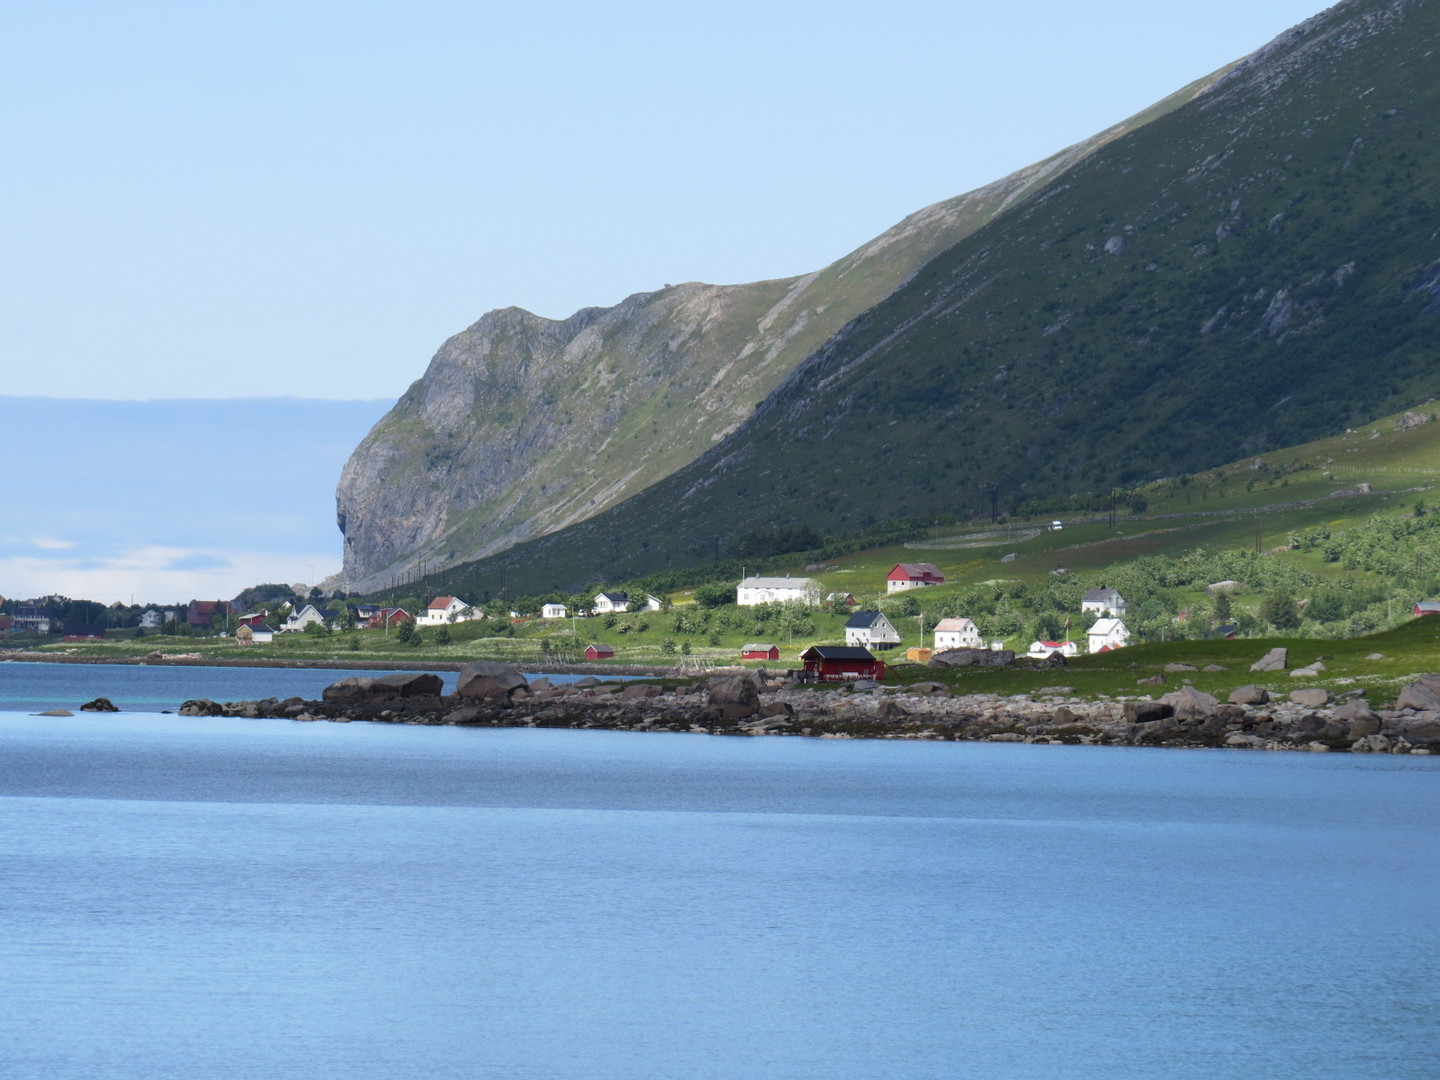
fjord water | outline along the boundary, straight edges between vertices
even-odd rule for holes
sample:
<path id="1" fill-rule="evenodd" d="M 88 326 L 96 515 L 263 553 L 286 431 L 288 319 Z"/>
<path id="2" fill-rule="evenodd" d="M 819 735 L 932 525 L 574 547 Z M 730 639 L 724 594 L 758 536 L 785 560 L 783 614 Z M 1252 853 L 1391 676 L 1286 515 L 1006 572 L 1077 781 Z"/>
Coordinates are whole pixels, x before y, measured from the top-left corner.
<path id="1" fill-rule="evenodd" d="M 13 1080 L 204 1078 L 710 1078 L 1433 1077 L 1440 1069 L 1437 1039 L 1440 764 L 1435 758 L 796 739 L 310 723 L 132 714 L 47 718 L 0 712 L 0 1075 Z"/>

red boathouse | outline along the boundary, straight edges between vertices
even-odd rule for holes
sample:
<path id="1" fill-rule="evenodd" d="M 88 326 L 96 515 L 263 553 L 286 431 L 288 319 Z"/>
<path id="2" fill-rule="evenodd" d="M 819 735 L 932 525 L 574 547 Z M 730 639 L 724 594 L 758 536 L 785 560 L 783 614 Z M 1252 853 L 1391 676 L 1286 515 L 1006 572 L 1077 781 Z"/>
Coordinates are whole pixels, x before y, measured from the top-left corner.
<path id="1" fill-rule="evenodd" d="M 804 665 L 805 677 L 809 680 L 824 682 L 840 682 L 861 679 L 872 679 L 883 682 L 885 675 L 885 662 L 876 658 L 867 648 L 850 646 L 812 646 L 799 655 Z"/>
<path id="2" fill-rule="evenodd" d="M 612 659 L 615 655 L 615 649 L 609 645 L 596 643 L 588 645 L 584 653 L 584 657 L 587 661 L 591 661 L 603 659 Z"/>

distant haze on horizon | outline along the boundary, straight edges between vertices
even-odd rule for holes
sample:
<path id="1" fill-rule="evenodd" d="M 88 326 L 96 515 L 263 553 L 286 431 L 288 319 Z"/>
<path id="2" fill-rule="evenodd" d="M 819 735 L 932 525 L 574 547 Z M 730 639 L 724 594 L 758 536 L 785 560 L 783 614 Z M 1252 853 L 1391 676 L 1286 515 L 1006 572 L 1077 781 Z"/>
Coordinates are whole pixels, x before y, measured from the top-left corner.
<path id="1" fill-rule="evenodd" d="M 396 399 L 441 343 L 490 309 L 515 304 L 552 318 L 680 281 L 739 282 L 805 273 L 831 262 L 922 206 L 981 186 L 1097 132 L 1263 44 L 1320 9 L 1314 0 L 1221 0 L 1190 6 L 1124 0 L 1099 7 L 1026 0 L 1008 5 L 965 3 L 730 5 L 721 11 L 637 2 L 603 9 L 569 2 L 503 7 L 458 4 L 37 5 L 8 12 L 0 50 L 0 105 L 12 167 L 0 174 L 7 216 L 0 280 L 0 346 L 7 394 L 114 399 L 225 398 L 262 394 L 334 399 Z"/>

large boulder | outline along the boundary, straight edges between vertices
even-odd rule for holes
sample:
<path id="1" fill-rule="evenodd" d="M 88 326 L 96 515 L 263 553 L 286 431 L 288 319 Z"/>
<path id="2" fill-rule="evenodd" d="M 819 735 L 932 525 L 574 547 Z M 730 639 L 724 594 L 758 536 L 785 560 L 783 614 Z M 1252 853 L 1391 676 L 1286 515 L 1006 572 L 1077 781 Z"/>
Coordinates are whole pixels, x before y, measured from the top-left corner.
<path id="1" fill-rule="evenodd" d="M 1333 697 L 1329 690 L 1322 688 L 1309 688 L 1290 692 L 1289 698 L 1291 702 L 1305 707 L 1314 708 L 1322 707 L 1331 704 Z"/>
<path id="2" fill-rule="evenodd" d="M 1288 665 L 1288 649 L 1283 647 L 1272 648 L 1264 657 L 1251 665 L 1250 670 L 1254 672 L 1264 672 L 1285 670 Z"/>
<path id="3" fill-rule="evenodd" d="M 759 696 L 754 681 L 746 675 L 711 677 L 707 682 L 710 706 L 718 710 L 725 719 L 738 719 L 755 715 L 758 710 Z"/>
<path id="4" fill-rule="evenodd" d="M 179 715 L 186 716 L 221 716 L 225 713 L 222 705 L 209 699 L 192 699 L 182 703 L 178 711 Z"/>
<path id="5" fill-rule="evenodd" d="M 443 691 L 443 679 L 438 675 L 431 673 L 397 673 L 374 678 L 369 691 L 373 697 L 387 697 L 394 696 L 405 697 L 440 696 Z"/>
<path id="6" fill-rule="evenodd" d="M 1173 706 L 1167 703 L 1147 700 L 1125 702 L 1123 708 L 1125 719 L 1131 723 L 1150 723 L 1166 719 L 1172 716 L 1174 711 Z"/>
<path id="7" fill-rule="evenodd" d="M 653 684 L 641 683 L 632 683 L 620 691 L 619 696 L 621 700 L 630 701 L 641 700 L 653 697 L 660 696 L 664 692 L 662 688 Z"/>
<path id="8" fill-rule="evenodd" d="M 109 698 L 101 697 L 97 698 L 80 706 L 80 711 L 97 712 L 116 712 L 120 711 Z"/>
<path id="9" fill-rule="evenodd" d="M 1440 710 L 1440 677 L 1432 675 L 1423 675 L 1415 682 L 1406 686 L 1401 692 L 1396 702 L 1396 709 L 1410 708 L 1419 711 L 1427 711 Z"/>
<path id="10" fill-rule="evenodd" d="M 1426 713 L 1395 721 L 1393 726 L 1403 738 L 1413 746 L 1432 747 L 1440 743 L 1440 713 Z"/>
<path id="11" fill-rule="evenodd" d="M 513 668 L 502 663 L 487 661 L 477 661 L 463 665 L 457 677 L 457 693 L 462 697 L 472 699 L 489 699 L 507 696 L 514 690 L 529 686 L 525 677 Z"/>
<path id="12" fill-rule="evenodd" d="M 1238 705 L 1257 705 L 1269 703 L 1269 693 L 1263 688 L 1254 684 L 1248 684 L 1237 688 L 1231 692 L 1228 699 L 1230 703 Z"/>
<path id="13" fill-rule="evenodd" d="M 1174 718 L 1180 721 L 1205 721 L 1215 716 L 1220 704 L 1215 697 L 1191 687 L 1187 686 L 1177 691 L 1163 695 L 1159 701 L 1172 707 Z"/>
<path id="14" fill-rule="evenodd" d="M 357 676 L 344 678 L 326 687 L 322 694 L 323 700 L 329 703 L 342 704 L 358 703 L 369 698 L 374 677 Z"/>
<path id="15" fill-rule="evenodd" d="M 955 649 L 933 654 L 927 666 L 938 668 L 968 666 L 1007 666 L 1013 664 L 1015 657 L 1014 650 Z"/>

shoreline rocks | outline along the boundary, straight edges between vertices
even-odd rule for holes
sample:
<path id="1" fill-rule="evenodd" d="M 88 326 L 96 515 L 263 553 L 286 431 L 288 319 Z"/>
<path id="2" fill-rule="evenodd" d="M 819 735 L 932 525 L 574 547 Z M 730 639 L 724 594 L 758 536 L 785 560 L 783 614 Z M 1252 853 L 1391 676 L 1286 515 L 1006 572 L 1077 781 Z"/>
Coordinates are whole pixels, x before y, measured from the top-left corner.
<path id="1" fill-rule="evenodd" d="M 822 738 L 874 738 L 1050 744 L 1440 754 L 1440 708 L 1373 711 L 1356 699 L 1332 704 L 1327 690 L 1294 691 L 1286 701 L 1271 701 L 1263 691 L 1232 694 L 1228 703 L 1186 686 L 1156 701 L 1149 698 L 1088 700 L 1052 694 L 1046 696 L 939 693 L 932 686 L 825 689 L 785 681 L 771 682 L 758 672 L 717 677 L 668 689 L 650 684 L 618 684 L 589 679 L 563 686 L 539 678 L 532 684 L 506 665 L 488 664 L 472 673 L 471 694 L 434 695 L 423 680 L 400 677 L 344 679 L 328 688 L 321 702 L 291 699 L 218 703 L 204 699 L 185 702 L 181 715 L 505 727 L 530 727 L 671 732 L 737 736 L 786 735 Z M 1425 676 L 1439 688 L 1440 676 Z"/>

